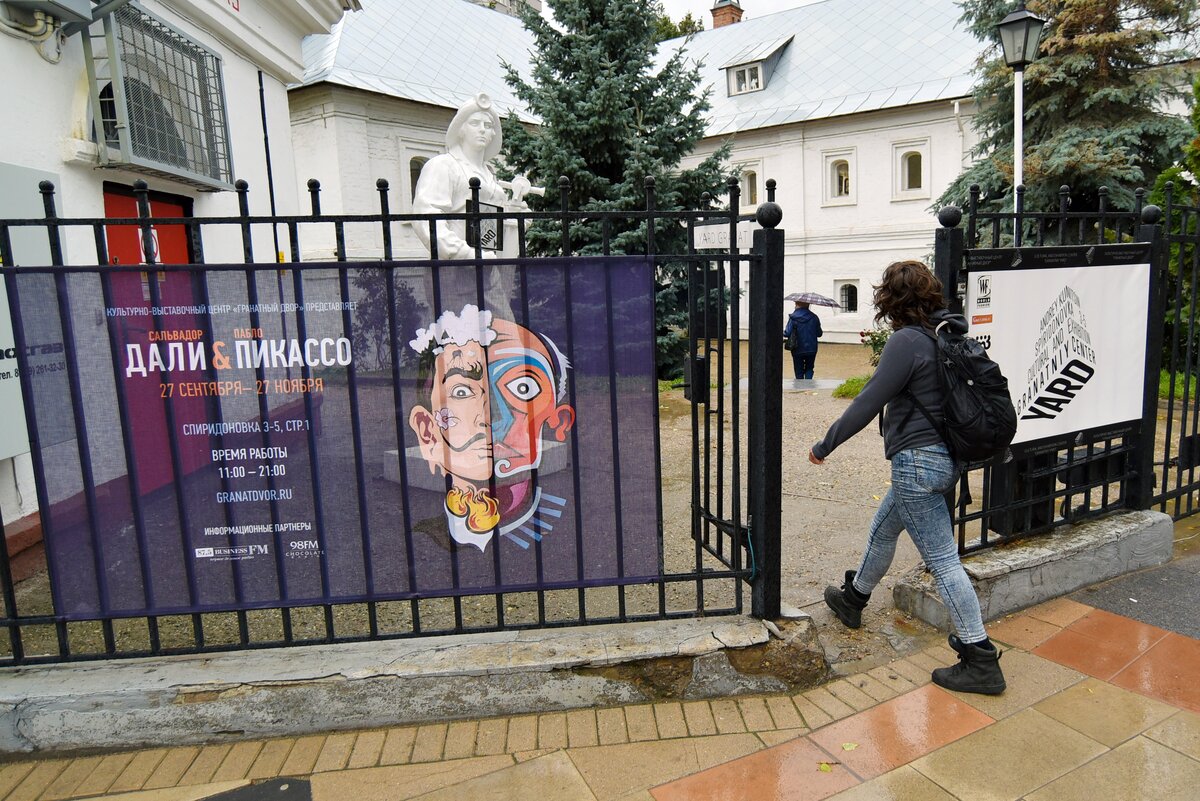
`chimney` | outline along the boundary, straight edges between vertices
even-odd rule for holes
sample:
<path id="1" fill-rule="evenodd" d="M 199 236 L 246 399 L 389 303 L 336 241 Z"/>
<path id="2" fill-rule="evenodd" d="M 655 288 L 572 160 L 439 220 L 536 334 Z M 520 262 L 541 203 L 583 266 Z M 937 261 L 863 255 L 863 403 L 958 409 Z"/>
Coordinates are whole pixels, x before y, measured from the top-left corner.
<path id="1" fill-rule="evenodd" d="M 711 10 L 714 29 L 739 22 L 742 18 L 743 10 L 740 5 L 739 0 L 715 0 L 714 4 Z"/>

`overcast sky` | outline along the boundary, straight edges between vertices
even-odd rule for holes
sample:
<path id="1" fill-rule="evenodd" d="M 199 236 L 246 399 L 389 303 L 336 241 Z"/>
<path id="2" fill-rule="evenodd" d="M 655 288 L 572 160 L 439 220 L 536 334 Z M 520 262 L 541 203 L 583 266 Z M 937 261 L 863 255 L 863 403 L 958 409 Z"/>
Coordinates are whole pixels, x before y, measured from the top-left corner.
<path id="1" fill-rule="evenodd" d="M 666 11 L 673 20 L 678 21 L 690 11 L 693 17 L 703 21 L 705 30 L 710 30 L 712 26 L 711 10 L 714 0 L 661 0 Z M 780 11 L 811 4 L 822 0 L 740 0 L 744 13 L 744 19 L 755 18 Z M 548 4 L 543 0 L 543 12 L 548 15 Z"/>

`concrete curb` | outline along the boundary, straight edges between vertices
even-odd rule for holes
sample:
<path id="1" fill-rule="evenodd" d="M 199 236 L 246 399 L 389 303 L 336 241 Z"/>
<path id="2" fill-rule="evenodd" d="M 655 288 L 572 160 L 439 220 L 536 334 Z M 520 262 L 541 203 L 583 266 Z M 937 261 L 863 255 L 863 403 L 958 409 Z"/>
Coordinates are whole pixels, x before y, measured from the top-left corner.
<path id="1" fill-rule="evenodd" d="M 782 623 L 784 639 L 774 639 L 763 622 L 746 617 L 715 618 L 457 636 L 6 669 L 0 672 L 0 752 L 67 751 L 129 746 L 210 743 L 244 739 L 633 703 L 671 698 L 704 698 L 779 691 L 823 680 L 828 669 L 809 618 Z M 787 650 L 786 663 L 806 665 L 805 671 L 775 676 L 746 657 L 762 651 L 761 664 L 779 663 L 779 649 Z"/>
<path id="2" fill-rule="evenodd" d="M 979 597 L 984 621 L 992 620 L 1015 611 L 1136 570 L 1165 563 L 1171 559 L 1173 544 L 1173 521 L 1168 515 L 1150 510 L 1123 513 L 1073 526 L 1059 526 L 1050 532 L 964 558 L 963 564 Z M 893 595 L 896 608 L 942 630 L 953 630 L 949 615 L 934 586 L 932 576 L 920 565 L 904 575 L 896 584 Z"/>

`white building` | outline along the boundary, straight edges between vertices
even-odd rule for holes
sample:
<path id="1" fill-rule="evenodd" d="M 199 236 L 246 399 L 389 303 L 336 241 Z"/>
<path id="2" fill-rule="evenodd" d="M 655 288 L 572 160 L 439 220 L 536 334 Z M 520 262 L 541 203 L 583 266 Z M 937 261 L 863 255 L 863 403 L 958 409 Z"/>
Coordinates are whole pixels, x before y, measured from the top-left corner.
<path id="1" fill-rule="evenodd" d="M 888 262 L 903 258 L 930 259 L 936 221 L 928 207 L 962 169 L 975 140 L 971 127 L 971 70 L 982 45 L 957 23 L 961 12 L 954 0 L 831 0 L 742 21 L 743 8 L 753 13 L 753 0 L 714 0 L 712 30 L 662 44 L 662 59 L 682 45 L 690 57 L 703 63 L 703 82 L 712 92 L 707 136 L 688 163 L 696 163 L 726 140 L 732 142 L 732 162 L 742 169 L 742 210 L 748 212 L 765 199 L 765 180 L 775 178 L 787 236 L 786 291 L 815 290 L 843 302 L 842 309 L 819 308 L 827 342 L 859 342 L 859 331 L 871 326 L 870 288 Z M 502 109 L 522 109 L 503 80 L 502 59 L 527 74 L 531 38 L 516 19 L 458 0 L 397 0 L 367 4 L 363 13 L 347 16 L 331 35 L 306 42 L 304 85 L 291 91 L 295 148 L 304 172 L 321 180 L 323 209 L 352 213 L 377 212 L 374 179 L 389 180 L 392 210 L 409 211 L 415 178 L 424 160 L 444 151 L 444 130 L 458 104 L 482 89 L 497 99 Z M 347 232 L 351 255 L 378 256 L 382 243 L 379 231 Z M 423 253 L 417 240 L 405 230 L 396 255 Z M 332 249 L 332 238 L 302 243 L 315 256 Z"/>
<path id="2" fill-rule="evenodd" d="M 249 181 L 251 213 L 269 214 L 273 199 L 278 213 L 296 213 L 299 190 L 291 145 L 287 88 L 303 75 L 301 41 L 310 34 L 326 33 L 358 0 L 148 0 L 134 3 L 123 0 L 0 0 L 0 72 L 4 77 L 5 124 L 0 133 L 0 218 L 40 218 L 43 210 L 38 181 L 51 180 L 56 188 L 58 214 L 65 217 L 133 216 L 132 185 L 137 178 L 148 181 L 155 216 L 217 216 L 238 214 L 234 180 Z M 10 541 L 31 526 L 37 504 L 13 355 L 0 361 L 0 506 Z M 205 231 L 205 256 L 208 261 L 241 260 L 240 232 Z M 90 229 L 67 235 L 64 246 L 67 263 L 94 263 L 97 257 Z M 45 235 L 13 236 L 17 263 L 46 263 Z M 161 261 L 188 261 L 186 238 L 160 232 Z M 6 305 L 0 293 L 0 356 L 13 353 Z M 275 250 L 270 231 L 255 231 L 255 247 L 267 258 Z M 120 259 L 127 243 L 109 229 L 110 256 Z M 81 336 L 104 336 L 100 330 L 79 332 Z"/>
<path id="3" fill-rule="evenodd" d="M 708 135 L 688 163 L 697 163 L 727 140 L 732 142 L 732 163 L 742 169 L 741 206 L 748 213 L 765 199 L 765 180 L 776 179 L 786 235 L 785 292 L 816 291 L 842 302 L 841 309 L 813 307 L 822 318 L 825 342 L 859 342 L 859 331 L 872 326 L 871 287 L 888 263 L 904 258 L 931 259 L 936 221 L 929 206 L 970 161 L 969 152 L 977 140 L 972 130 L 971 71 L 982 45 L 956 22 L 961 12 L 954 0 L 832 0 L 741 21 L 742 8 L 752 9 L 754 0 L 715 0 L 712 28 L 689 39 L 664 42 L 664 51 L 683 45 L 689 57 L 703 63 L 703 81 L 711 90 Z M 748 320 L 748 304 L 740 319 Z"/>

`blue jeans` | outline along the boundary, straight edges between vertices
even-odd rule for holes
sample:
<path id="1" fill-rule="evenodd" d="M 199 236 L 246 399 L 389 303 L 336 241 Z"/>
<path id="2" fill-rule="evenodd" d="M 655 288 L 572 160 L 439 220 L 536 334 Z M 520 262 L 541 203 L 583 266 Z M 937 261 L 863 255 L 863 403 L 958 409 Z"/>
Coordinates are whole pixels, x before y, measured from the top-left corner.
<path id="1" fill-rule="evenodd" d="M 801 353 L 797 351 L 792 351 L 793 366 L 796 379 L 812 379 L 813 375 L 816 353 Z"/>
<path id="2" fill-rule="evenodd" d="M 943 493 L 952 486 L 958 475 L 955 463 L 944 445 L 939 444 L 898 452 L 893 456 L 891 471 L 892 484 L 873 520 L 866 551 L 853 583 L 855 589 L 864 594 L 871 593 L 892 564 L 900 531 L 907 530 L 934 579 L 938 592 L 950 615 L 960 640 L 971 644 L 986 638 L 978 599 L 959 558 L 950 515 Z"/>

